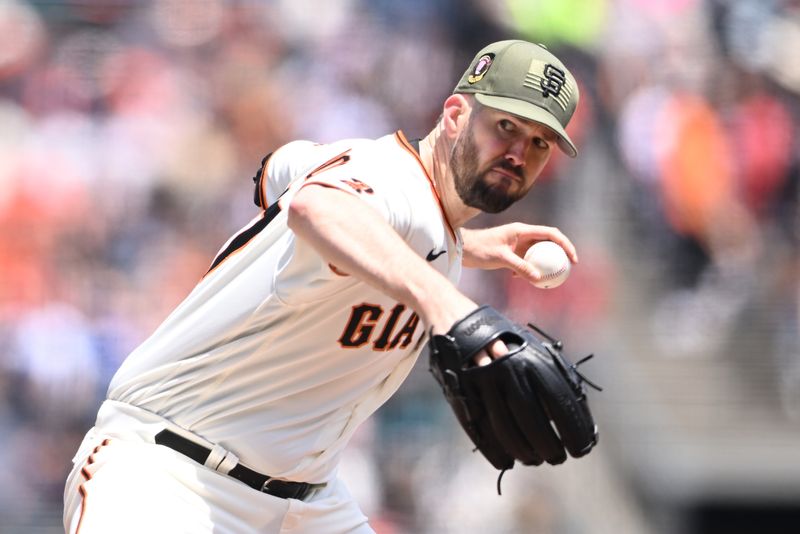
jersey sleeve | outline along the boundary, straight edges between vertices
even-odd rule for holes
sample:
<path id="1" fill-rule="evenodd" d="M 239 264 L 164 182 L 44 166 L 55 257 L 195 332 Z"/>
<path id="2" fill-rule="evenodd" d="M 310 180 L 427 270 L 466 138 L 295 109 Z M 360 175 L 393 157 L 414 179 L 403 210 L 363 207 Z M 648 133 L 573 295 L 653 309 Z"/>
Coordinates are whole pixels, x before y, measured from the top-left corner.
<path id="1" fill-rule="evenodd" d="M 318 155 L 320 145 L 310 141 L 300 140 L 285 144 L 267 156 L 262 163 L 255 193 L 258 205 L 265 209 L 274 203 L 289 187 L 294 180 L 304 175 L 310 169 Z"/>
<path id="2" fill-rule="evenodd" d="M 275 202 L 295 183 L 294 192 L 307 185 L 316 184 L 338 189 L 358 197 L 378 211 L 401 236 L 406 236 L 413 216 L 411 193 L 403 186 L 404 182 L 390 160 L 397 154 L 387 153 L 368 141 L 356 140 L 327 144 L 319 144 L 308 141 L 295 141 L 282 146 L 266 158 L 261 170 L 262 178 L 256 190 L 256 195 L 260 195 L 260 206 L 265 209 Z"/>
<path id="3" fill-rule="evenodd" d="M 305 165 L 301 165 L 288 190 L 279 200 L 281 210 L 287 209 L 296 194 L 305 187 L 327 187 L 336 189 L 356 197 L 374 209 L 406 241 L 410 234 L 411 211 L 409 200 L 411 193 L 399 187 L 401 171 L 390 172 L 373 162 L 380 161 L 380 147 L 368 140 L 349 140 L 327 145 L 318 145 L 305 154 L 307 160 Z M 293 238 L 275 280 L 275 295 L 283 303 L 289 305 L 305 304 L 330 297 L 357 283 L 357 279 L 322 257 L 311 244 L 303 240 Z M 273 174 L 285 164 L 277 158 L 275 167 L 269 167 Z M 356 234 L 359 228 L 352 228 Z"/>
<path id="4" fill-rule="evenodd" d="M 357 197 L 375 210 L 403 237 L 407 236 L 412 223 L 412 192 L 404 181 L 402 176 L 383 155 L 380 150 L 370 151 L 370 147 L 359 146 L 354 148 L 341 145 L 325 160 L 312 169 L 305 175 L 300 188 L 315 185 L 320 185 L 337 189 Z"/>

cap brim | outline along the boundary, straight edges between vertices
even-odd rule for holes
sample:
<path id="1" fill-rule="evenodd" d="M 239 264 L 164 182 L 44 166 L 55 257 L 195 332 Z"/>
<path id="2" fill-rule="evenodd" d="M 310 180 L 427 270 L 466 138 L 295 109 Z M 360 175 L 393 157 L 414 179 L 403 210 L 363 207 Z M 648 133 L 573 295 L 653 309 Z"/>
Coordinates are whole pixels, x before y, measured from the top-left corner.
<path id="1" fill-rule="evenodd" d="M 478 93 L 474 93 L 475 98 L 483 105 L 495 109 L 509 113 L 534 122 L 539 123 L 551 129 L 557 134 L 558 138 L 557 142 L 561 150 L 569 156 L 573 158 L 577 156 L 577 149 L 555 116 L 543 108 L 525 101 L 512 98 Z"/>

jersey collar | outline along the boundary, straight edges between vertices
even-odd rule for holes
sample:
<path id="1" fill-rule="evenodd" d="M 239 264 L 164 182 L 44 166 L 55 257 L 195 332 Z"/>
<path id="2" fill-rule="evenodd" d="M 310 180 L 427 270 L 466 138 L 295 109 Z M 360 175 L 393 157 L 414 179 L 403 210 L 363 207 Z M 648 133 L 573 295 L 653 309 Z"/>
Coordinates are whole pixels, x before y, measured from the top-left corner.
<path id="1" fill-rule="evenodd" d="M 395 134 L 395 138 L 400 145 L 415 158 L 427 179 L 429 183 L 432 192 L 440 208 L 444 222 L 454 242 L 457 243 L 458 239 L 456 233 L 445 212 L 444 207 L 433 180 L 423 164 L 420 156 L 419 147 L 420 139 L 415 139 L 409 142 L 402 130 L 398 130 Z"/>

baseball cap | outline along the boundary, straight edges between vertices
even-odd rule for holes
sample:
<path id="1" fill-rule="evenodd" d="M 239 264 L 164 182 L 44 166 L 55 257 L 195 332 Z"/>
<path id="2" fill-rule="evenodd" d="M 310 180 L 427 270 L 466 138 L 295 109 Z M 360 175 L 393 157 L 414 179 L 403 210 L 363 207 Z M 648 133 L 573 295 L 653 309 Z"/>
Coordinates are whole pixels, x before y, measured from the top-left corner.
<path id="1" fill-rule="evenodd" d="M 519 40 L 506 40 L 490 44 L 478 52 L 453 92 L 471 94 L 483 105 L 521 117 L 547 126 L 558 135 L 558 146 L 571 157 L 577 156 L 577 148 L 564 130 L 575 111 L 579 98 L 579 90 L 575 79 L 562 62 L 543 46 Z"/>

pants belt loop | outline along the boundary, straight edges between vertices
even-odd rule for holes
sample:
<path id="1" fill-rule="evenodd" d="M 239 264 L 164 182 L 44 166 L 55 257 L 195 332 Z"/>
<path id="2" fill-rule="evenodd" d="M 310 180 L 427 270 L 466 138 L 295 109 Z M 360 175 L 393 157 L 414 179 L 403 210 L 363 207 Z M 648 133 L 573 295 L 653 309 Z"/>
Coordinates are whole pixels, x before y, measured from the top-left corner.
<path id="1" fill-rule="evenodd" d="M 213 446 L 204 464 L 207 467 L 226 475 L 238 464 L 239 459 L 236 455 L 217 444 Z"/>
<path id="2" fill-rule="evenodd" d="M 226 475 L 239 463 L 239 459 L 236 455 L 229 451 L 227 451 L 223 459 L 216 468 L 217 471 L 221 473 Z"/>
<path id="3" fill-rule="evenodd" d="M 204 463 L 205 466 L 215 470 L 217 470 L 218 467 L 224 459 L 227 453 L 226 449 L 219 445 L 214 445 Z"/>

